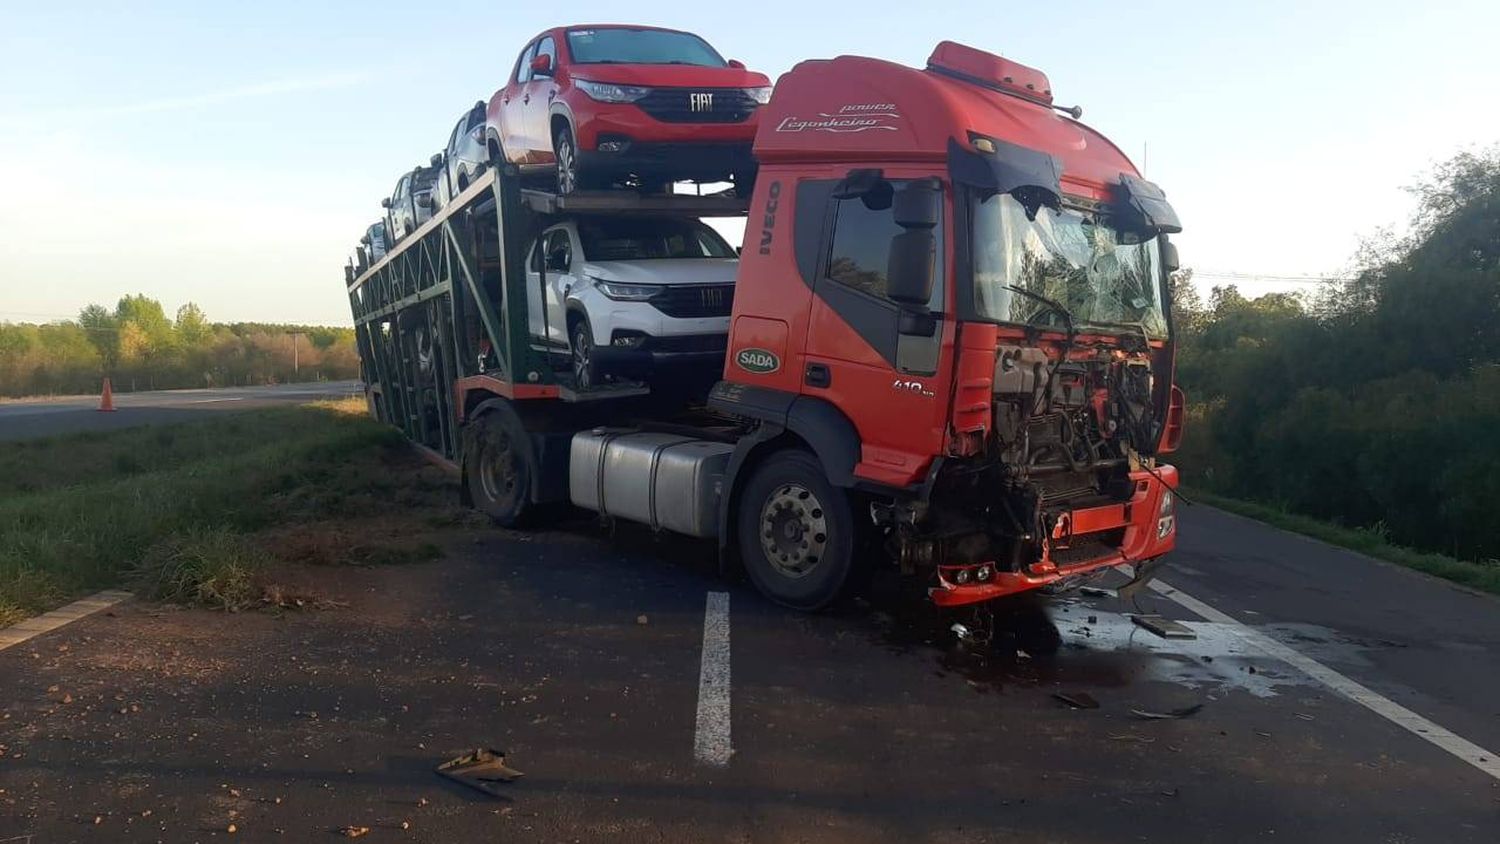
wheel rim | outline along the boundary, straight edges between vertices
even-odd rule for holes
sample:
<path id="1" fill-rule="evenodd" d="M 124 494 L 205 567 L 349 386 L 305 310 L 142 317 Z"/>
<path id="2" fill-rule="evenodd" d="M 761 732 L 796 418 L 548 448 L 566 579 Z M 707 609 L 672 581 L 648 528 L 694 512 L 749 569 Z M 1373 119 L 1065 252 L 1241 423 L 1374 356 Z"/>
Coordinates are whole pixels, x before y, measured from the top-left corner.
<path id="1" fill-rule="evenodd" d="M 558 139 L 557 156 L 558 179 L 559 193 L 572 193 L 576 188 L 577 183 L 576 166 L 576 158 L 571 141 L 567 135 L 563 135 Z"/>
<path id="2" fill-rule="evenodd" d="M 589 387 L 591 382 L 590 374 L 591 370 L 591 342 L 587 331 L 580 327 L 575 333 L 572 347 L 573 367 L 575 382 L 579 387 Z"/>
<path id="3" fill-rule="evenodd" d="M 798 484 L 783 484 L 773 491 L 762 507 L 760 522 L 760 538 L 767 560 L 778 573 L 790 578 L 801 578 L 814 570 L 823 558 L 828 542 L 827 514 L 818 498 L 807 488 Z"/>
<path id="4" fill-rule="evenodd" d="M 507 503 L 515 498 L 519 485 L 519 475 L 513 451 L 510 446 L 509 436 L 502 436 L 498 440 L 484 450 L 479 469 L 481 485 L 487 498 L 498 503 Z"/>

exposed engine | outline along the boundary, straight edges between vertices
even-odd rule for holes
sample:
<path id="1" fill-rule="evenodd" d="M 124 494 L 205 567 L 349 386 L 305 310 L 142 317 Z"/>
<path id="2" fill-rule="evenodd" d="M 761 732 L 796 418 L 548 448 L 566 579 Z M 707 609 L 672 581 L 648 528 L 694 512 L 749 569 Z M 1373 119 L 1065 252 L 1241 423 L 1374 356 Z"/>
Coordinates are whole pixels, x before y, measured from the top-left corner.
<path id="1" fill-rule="evenodd" d="M 1160 429 L 1153 403 L 1154 378 L 1145 342 L 1073 347 L 1061 363 L 1036 347 L 1008 346 L 999 348 L 994 376 L 994 425 L 983 456 L 949 463 L 940 475 L 931 499 L 942 504 L 922 511 L 888 513 L 895 553 L 908 568 L 929 564 L 951 566 L 993 561 L 1003 570 L 1018 571 L 1042 558 L 1044 547 L 1068 511 L 1127 501 L 1135 489 L 1128 473 L 1154 452 Z M 1060 542 L 1080 557 L 1103 556 L 1105 546 L 1118 543 L 1119 536 L 1100 535 L 1079 543 Z M 1053 561 L 1067 562 L 1067 552 L 1052 548 Z"/>

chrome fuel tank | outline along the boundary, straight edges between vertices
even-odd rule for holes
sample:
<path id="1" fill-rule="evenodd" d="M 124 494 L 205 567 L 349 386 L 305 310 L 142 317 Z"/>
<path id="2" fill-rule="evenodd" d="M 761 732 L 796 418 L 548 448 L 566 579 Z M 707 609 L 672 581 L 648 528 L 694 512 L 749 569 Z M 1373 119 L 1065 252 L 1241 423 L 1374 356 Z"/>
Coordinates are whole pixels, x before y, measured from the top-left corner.
<path id="1" fill-rule="evenodd" d="M 612 431 L 606 428 L 577 433 L 571 440 L 569 468 L 570 500 L 577 506 L 612 516 L 691 536 L 707 538 L 715 537 L 724 475 L 733 447 L 729 444 L 666 433 Z"/>

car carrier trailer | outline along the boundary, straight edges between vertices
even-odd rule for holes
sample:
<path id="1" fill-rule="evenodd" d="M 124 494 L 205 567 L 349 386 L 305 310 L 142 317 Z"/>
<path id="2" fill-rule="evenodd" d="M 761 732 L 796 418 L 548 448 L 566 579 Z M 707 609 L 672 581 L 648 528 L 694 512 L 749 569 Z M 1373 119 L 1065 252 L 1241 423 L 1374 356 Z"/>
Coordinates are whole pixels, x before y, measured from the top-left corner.
<path id="1" fill-rule="evenodd" d="M 561 195 L 524 188 L 515 169 L 498 163 L 378 261 L 345 272 L 371 412 L 462 473 L 464 499 L 504 526 L 523 527 L 568 504 L 669 531 L 712 540 L 771 599 L 804 610 L 824 606 L 838 595 L 856 565 L 885 561 L 922 580 L 938 606 L 967 606 L 1129 564 L 1143 578 L 1175 543 L 1174 468 L 1159 461 L 1181 438 L 1183 396 L 1172 383 L 1174 351 L 1167 277 L 1177 263 L 1167 235 L 1181 229 L 1163 194 L 1100 134 L 1056 110 L 1045 75 L 997 56 L 944 41 L 921 70 L 857 56 L 801 63 L 778 82 L 754 145 L 760 171 L 751 196 L 642 195 L 624 190 Z M 560 215 L 748 216 L 722 379 L 705 395 L 625 383 L 575 390 L 566 361 L 530 335 L 526 249 Z"/>

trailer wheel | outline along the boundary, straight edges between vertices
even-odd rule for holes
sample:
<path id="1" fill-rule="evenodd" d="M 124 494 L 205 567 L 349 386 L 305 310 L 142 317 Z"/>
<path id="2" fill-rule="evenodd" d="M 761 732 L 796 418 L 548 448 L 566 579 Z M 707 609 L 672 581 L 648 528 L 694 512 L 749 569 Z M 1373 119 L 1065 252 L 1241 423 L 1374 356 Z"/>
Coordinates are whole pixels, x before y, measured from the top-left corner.
<path id="1" fill-rule="evenodd" d="M 817 458 L 803 451 L 786 451 L 773 455 L 755 469 L 741 493 L 737 528 L 741 555 L 748 575 L 762 593 L 778 603 L 800 610 L 817 610 L 831 603 L 841 592 L 853 567 L 855 526 L 848 492 L 832 485 Z"/>
<path id="2" fill-rule="evenodd" d="M 476 422 L 476 428 L 465 452 L 465 473 L 471 499 L 475 507 L 503 527 L 511 528 L 523 526 L 535 508 L 530 493 L 535 464 L 529 438 L 519 420 L 509 408 L 501 407 L 487 413 Z"/>

